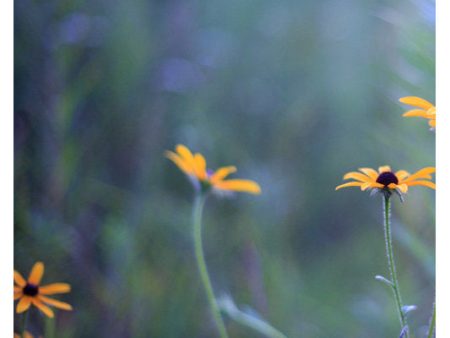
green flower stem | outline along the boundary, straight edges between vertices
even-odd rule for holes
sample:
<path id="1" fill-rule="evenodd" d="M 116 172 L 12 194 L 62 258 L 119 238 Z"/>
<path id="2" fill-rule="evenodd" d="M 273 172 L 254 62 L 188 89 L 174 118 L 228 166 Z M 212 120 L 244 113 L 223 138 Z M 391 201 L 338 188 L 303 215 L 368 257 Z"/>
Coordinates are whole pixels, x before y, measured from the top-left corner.
<path id="1" fill-rule="evenodd" d="M 433 304 L 433 310 L 432 315 L 430 321 L 429 328 L 427 336 L 427 338 L 433 338 L 434 336 L 435 327 L 436 317 L 436 306 L 437 305 Z"/>
<path id="2" fill-rule="evenodd" d="M 25 311 L 22 316 L 22 337 L 25 337 L 26 325 L 27 327 L 28 314 L 29 310 L 27 311 Z"/>
<path id="3" fill-rule="evenodd" d="M 398 313 L 402 329 L 407 326 L 407 322 L 406 317 L 402 309 L 402 304 L 396 270 L 394 259 L 392 241 L 390 211 L 390 196 L 384 195 L 384 230 L 386 246 L 386 251 L 392 284 L 392 288 L 394 295 Z M 406 333 L 406 338 L 409 338 L 409 329 Z"/>
<path id="4" fill-rule="evenodd" d="M 193 212 L 193 228 L 195 251 L 196 259 L 201 279 L 204 286 L 214 319 L 221 338 L 229 338 L 215 298 L 211 282 L 208 273 L 203 251 L 202 242 L 202 216 L 203 208 L 206 198 L 206 193 L 199 193 L 196 197 Z"/>
<path id="5" fill-rule="evenodd" d="M 55 319 L 46 317 L 45 322 L 45 332 L 44 337 L 47 338 L 55 338 Z"/>

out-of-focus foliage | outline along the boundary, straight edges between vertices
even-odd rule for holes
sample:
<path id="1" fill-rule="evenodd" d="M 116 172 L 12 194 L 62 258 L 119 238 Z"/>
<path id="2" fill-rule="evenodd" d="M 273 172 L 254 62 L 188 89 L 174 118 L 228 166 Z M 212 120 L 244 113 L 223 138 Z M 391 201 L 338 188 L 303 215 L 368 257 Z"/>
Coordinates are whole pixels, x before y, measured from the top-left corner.
<path id="1" fill-rule="evenodd" d="M 289 337 L 396 337 L 400 330 L 391 293 L 373 277 L 378 274 L 387 275 L 382 226 L 381 199 L 356 190 L 333 191 L 344 173 L 359 167 L 390 164 L 393 168 L 415 170 L 434 164 L 434 137 L 423 120 L 402 118 L 405 107 L 396 101 L 402 96 L 416 95 L 434 102 L 434 2 L 427 0 L 313 1 L 277 0 L 183 1 L 15 0 L 15 267 L 26 272 L 37 259 L 46 262 L 46 278 L 70 282 L 74 289 L 66 298 L 76 310 L 57 314 L 56 337 L 212 337 L 215 332 L 193 257 L 190 217 L 193 192 L 189 182 L 162 154 L 179 142 L 205 154 L 212 168 L 235 163 L 243 177 L 258 180 L 263 190 L 261 197 L 238 195 L 233 199 L 211 198 L 206 204 L 204 241 L 208 265 L 217 294 L 230 294 L 237 304 L 247 304 Z M 419 306 L 408 318 L 418 337 L 426 328 L 434 296 L 434 193 L 426 188 L 411 189 L 404 204 L 395 199 L 393 210 L 394 245 L 404 302 Z M 229 320 L 227 324 L 232 337 L 258 337 L 252 332 Z M 42 333 L 43 322 L 35 312 L 29 320 L 31 332 Z"/>

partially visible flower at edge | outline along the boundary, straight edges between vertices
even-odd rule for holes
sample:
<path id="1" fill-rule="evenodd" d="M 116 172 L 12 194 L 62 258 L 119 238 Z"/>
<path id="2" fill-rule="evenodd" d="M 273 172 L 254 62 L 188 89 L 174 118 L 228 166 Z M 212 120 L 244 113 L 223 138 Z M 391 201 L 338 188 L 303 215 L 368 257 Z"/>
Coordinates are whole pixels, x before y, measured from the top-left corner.
<path id="1" fill-rule="evenodd" d="M 436 129 L 436 109 L 434 105 L 426 100 L 419 97 L 413 96 L 409 96 L 407 97 L 403 97 L 398 100 L 405 104 L 416 107 L 421 109 L 414 109 L 410 110 L 403 114 L 404 117 L 421 117 L 425 118 L 429 120 L 429 125 L 432 129 Z"/>
<path id="2" fill-rule="evenodd" d="M 71 288 L 69 284 L 65 283 L 55 283 L 43 286 L 40 285 L 44 272 L 44 264 L 41 262 L 36 262 L 33 266 L 27 281 L 18 271 L 14 270 L 14 300 L 19 300 L 16 310 L 17 313 L 21 313 L 27 311 L 32 304 L 50 318 L 54 318 L 54 312 L 46 305 L 50 305 L 60 309 L 69 311 L 72 310 L 72 306 L 66 303 L 47 297 L 49 295 L 65 293 L 70 292 Z"/>
<path id="3" fill-rule="evenodd" d="M 358 186 L 363 191 L 368 189 L 372 189 L 377 192 L 381 192 L 390 196 L 393 191 L 401 195 L 407 193 L 408 187 L 421 185 L 433 189 L 437 188 L 434 182 L 430 181 L 432 178 L 431 174 L 436 172 L 435 167 L 426 167 L 412 174 L 404 170 L 399 170 L 394 173 L 389 166 L 380 166 L 377 173 L 377 171 L 370 168 L 359 168 L 360 172 L 350 172 L 344 175 L 343 180 L 354 179 L 355 181 L 345 183 L 336 187 L 336 190 L 347 187 Z"/>
<path id="4" fill-rule="evenodd" d="M 202 191 L 206 191 L 211 188 L 220 191 L 228 191 L 245 192 L 253 194 L 261 194 L 261 187 L 255 182 L 251 180 L 239 179 L 226 179 L 227 176 L 237 171 L 236 167 L 232 166 L 221 167 L 215 171 L 206 168 L 206 159 L 199 153 L 192 154 L 190 150 L 185 145 L 176 145 L 176 152 L 166 151 L 165 156 L 177 165 L 180 170 L 181 170 L 191 178 L 195 186 L 200 188 Z"/>
<path id="5" fill-rule="evenodd" d="M 14 334 L 14 338 L 34 338 L 34 337 L 29 331 L 25 331 L 23 335 L 23 336 L 19 334 L 15 333 Z M 40 335 L 39 338 L 42 338 Z"/>

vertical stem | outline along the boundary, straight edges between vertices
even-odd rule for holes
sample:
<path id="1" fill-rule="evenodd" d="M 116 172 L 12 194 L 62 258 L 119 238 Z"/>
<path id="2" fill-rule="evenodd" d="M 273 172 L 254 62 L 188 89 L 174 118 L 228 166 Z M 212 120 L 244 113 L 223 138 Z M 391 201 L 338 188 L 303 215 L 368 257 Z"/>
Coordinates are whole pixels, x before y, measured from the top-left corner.
<path id="1" fill-rule="evenodd" d="M 435 329 L 436 315 L 436 305 L 434 302 L 433 306 L 433 310 L 432 315 L 430 321 L 429 328 L 427 336 L 427 338 L 433 338 Z"/>
<path id="2" fill-rule="evenodd" d="M 24 312 L 22 316 L 22 337 L 25 337 L 26 325 L 27 325 L 28 313 L 30 310 L 29 308 L 29 310 Z"/>
<path id="3" fill-rule="evenodd" d="M 390 208 L 390 196 L 384 195 L 384 230 L 386 246 L 386 251 L 392 284 L 392 288 L 394 295 L 398 313 L 402 329 L 407 325 L 406 317 L 402 309 L 402 304 L 396 270 L 394 259 L 392 242 Z M 409 329 L 407 329 L 406 338 L 410 337 L 409 336 Z"/>
<path id="4" fill-rule="evenodd" d="M 211 282 L 208 273 L 203 251 L 202 242 L 202 214 L 206 196 L 204 193 L 199 193 L 196 197 L 193 212 L 193 230 L 195 250 L 196 259 L 201 279 L 204 286 L 211 310 L 221 338 L 229 338 L 215 298 Z"/>

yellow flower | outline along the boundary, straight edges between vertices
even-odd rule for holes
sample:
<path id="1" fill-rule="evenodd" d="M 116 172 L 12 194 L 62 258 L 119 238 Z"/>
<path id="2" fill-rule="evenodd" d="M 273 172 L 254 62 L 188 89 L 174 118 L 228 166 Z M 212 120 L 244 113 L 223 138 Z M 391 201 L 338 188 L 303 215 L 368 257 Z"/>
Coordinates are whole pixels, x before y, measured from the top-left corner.
<path id="1" fill-rule="evenodd" d="M 375 191 L 383 192 L 390 195 L 394 191 L 400 194 L 404 194 L 408 191 L 408 187 L 420 185 L 433 189 L 435 189 L 435 183 L 431 182 L 432 177 L 431 174 L 436 172 L 434 167 L 427 167 L 420 170 L 413 174 L 411 174 L 404 170 L 400 170 L 394 173 L 389 166 L 380 166 L 377 173 L 377 171 L 370 168 L 359 168 L 360 172 L 350 172 L 344 175 L 343 180 L 351 179 L 356 180 L 337 186 L 336 190 L 347 187 L 356 186 L 360 187 L 362 191 L 369 189 L 375 189 Z"/>
<path id="2" fill-rule="evenodd" d="M 206 168 L 206 159 L 199 153 L 192 154 L 190 150 L 185 145 L 176 145 L 176 152 L 166 151 L 166 157 L 176 164 L 179 168 L 181 170 L 191 178 L 195 186 L 204 191 L 208 190 L 210 188 L 220 191 L 230 191 L 245 192 L 255 194 L 261 194 L 261 187 L 254 181 L 241 179 L 225 179 L 228 175 L 237 171 L 236 167 L 233 166 L 221 167 L 214 172 Z"/>
<path id="3" fill-rule="evenodd" d="M 43 286 L 39 285 L 44 273 L 44 264 L 41 262 L 36 262 L 33 267 L 27 281 L 25 280 L 21 274 L 15 270 L 14 273 L 14 300 L 20 299 L 17 305 L 16 312 L 21 313 L 27 311 L 30 307 L 32 303 L 34 305 L 46 315 L 52 319 L 54 316 L 54 312 L 46 305 L 50 305 L 63 310 L 72 310 L 71 305 L 48 297 L 46 295 L 65 293 L 69 292 L 71 288 L 69 284 L 63 283 L 55 283 Z"/>
<path id="4" fill-rule="evenodd" d="M 429 120 L 429 125 L 433 130 L 436 126 L 436 109 L 434 105 L 427 101 L 421 98 L 413 96 L 409 96 L 407 97 L 403 97 L 398 100 L 405 104 L 416 107 L 420 109 L 414 109 L 410 110 L 403 114 L 403 116 L 408 117 L 421 117 L 425 118 Z"/>

